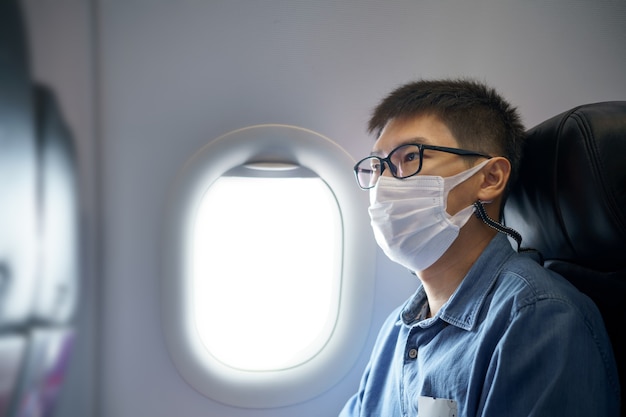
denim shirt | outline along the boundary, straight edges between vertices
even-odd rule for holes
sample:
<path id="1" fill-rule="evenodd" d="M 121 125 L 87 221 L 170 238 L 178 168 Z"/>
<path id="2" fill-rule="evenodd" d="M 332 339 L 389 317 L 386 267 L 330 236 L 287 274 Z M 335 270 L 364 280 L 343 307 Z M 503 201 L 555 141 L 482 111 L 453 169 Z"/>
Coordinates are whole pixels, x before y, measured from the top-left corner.
<path id="1" fill-rule="evenodd" d="M 346 404 L 339 416 L 418 416 L 418 406 L 422 408 L 419 416 L 444 415 L 467 417 L 540 416 L 619 416 L 620 395 L 618 377 L 612 349 L 600 314 L 594 303 L 560 276 L 544 268 L 529 257 L 515 253 L 504 235 L 498 234 L 473 266 L 455 292 L 433 318 L 426 318 L 427 299 L 422 287 L 402 306 L 391 314 L 381 329 L 358 391 Z M 448 410 L 445 414 L 428 414 L 437 407 Z"/>

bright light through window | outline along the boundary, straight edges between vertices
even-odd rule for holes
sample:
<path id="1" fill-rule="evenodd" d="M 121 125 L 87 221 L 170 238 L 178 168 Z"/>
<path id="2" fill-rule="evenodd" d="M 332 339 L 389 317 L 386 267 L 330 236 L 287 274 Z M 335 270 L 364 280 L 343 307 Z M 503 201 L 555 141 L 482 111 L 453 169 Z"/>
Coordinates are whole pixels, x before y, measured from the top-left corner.
<path id="1" fill-rule="evenodd" d="M 222 176 L 211 185 L 202 199 L 196 217 L 193 238 L 193 267 L 192 271 L 193 315 L 199 336 L 206 349 L 219 361 L 233 368 L 250 371 L 261 371 L 285 369 L 302 364 L 317 354 L 329 340 L 337 319 L 341 280 L 342 227 L 339 209 L 333 193 L 320 178 L 263 178 Z"/>

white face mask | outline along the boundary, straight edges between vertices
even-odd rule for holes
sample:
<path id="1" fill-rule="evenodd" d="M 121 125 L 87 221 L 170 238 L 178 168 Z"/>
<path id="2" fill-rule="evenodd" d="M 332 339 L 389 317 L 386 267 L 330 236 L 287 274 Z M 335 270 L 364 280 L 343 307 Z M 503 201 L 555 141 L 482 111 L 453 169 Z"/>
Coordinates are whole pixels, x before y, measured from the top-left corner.
<path id="1" fill-rule="evenodd" d="M 457 237 L 460 229 L 471 217 L 475 209 L 473 205 L 466 208 L 451 216 L 445 211 L 450 190 L 475 174 L 488 162 L 488 160 L 472 168 L 450 177 L 418 175 L 403 179 L 386 176 L 380 177 L 375 187 L 370 190 L 370 203 L 369 212 L 376 241 L 390 259 L 413 271 L 420 271 L 429 267 L 441 257 Z"/>

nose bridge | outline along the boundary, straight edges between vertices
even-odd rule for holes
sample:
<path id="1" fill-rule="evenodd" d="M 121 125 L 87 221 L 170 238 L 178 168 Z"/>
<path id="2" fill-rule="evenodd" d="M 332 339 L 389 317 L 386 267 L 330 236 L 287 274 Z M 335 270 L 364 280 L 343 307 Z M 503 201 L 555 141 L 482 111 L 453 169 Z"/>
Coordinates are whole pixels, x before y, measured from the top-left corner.
<path id="1" fill-rule="evenodd" d="M 403 178 L 412 170 L 412 166 L 404 166 L 405 159 L 406 155 L 412 151 L 417 154 L 421 160 L 421 151 L 418 147 L 414 152 L 412 148 L 416 145 L 408 144 L 399 146 L 390 152 L 385 159 L 391 175 L 398 178 Z"/>
<path id="2" fill-rule="evenodd" d="M 390 156 L 392 155 L 390 155 L 385 158 L 380 158 L 382 162 L 382 166 L 381 175 L 386 176 L 395 176 L 396 171 L 397 171 L 396 167 L 391 161 Z M 388 169 L 384 169 L 385 165 Z"/>

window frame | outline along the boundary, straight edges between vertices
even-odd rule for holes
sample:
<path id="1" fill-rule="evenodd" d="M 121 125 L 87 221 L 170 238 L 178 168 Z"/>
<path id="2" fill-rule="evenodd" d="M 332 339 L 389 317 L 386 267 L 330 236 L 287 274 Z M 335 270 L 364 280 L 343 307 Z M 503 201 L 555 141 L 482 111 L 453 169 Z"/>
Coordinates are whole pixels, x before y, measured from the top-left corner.
<path id="1" fill-rule="evenodd" d="M 161 316 L 166 345 L 173 361 L 181 376 L 200 393 L 225 404 L 248 408 L 266 408 L 290 405 L 308 400 L 320 394 L 339 381 L 351 370 L 366 342 L 373 308 L 375 265 L 375 245 L 371 235 L 367 213 L 367 196 L 354 183 L 351 171 L 354 161 L 346 151 L 326 137 L 307 129 L 286 125 L 269 124 L 251 126 L 230 132 L 210 142 L 196 152 L 184 165 L 169 188 L 162 239 Z M 206 189 L 217 179 L 233 168 L 245 163 L 270 162 L 296 164 L 312 170 L 324 181 L 335 195 L 342 219 L 343 235 L 342 271 L 337 319 L 329 340 L 315 356 L 300 365 L 285 369 L 266 371 L 249 371 L 230 368 L 212 357 L 200 340 L 193 323 L 193 306 L 186 300 L 192 300 L 191 241 L 196 211 Z"/>

